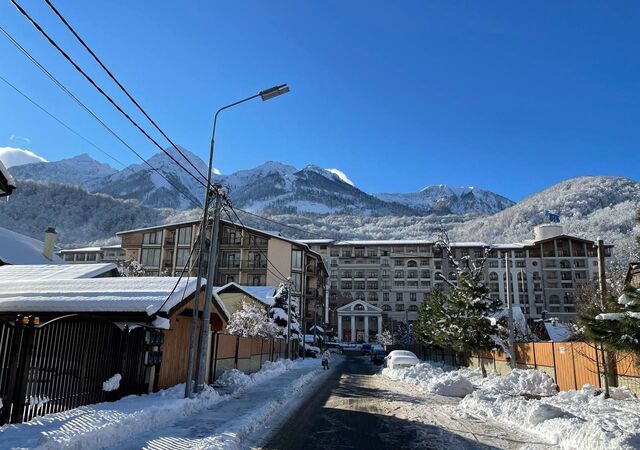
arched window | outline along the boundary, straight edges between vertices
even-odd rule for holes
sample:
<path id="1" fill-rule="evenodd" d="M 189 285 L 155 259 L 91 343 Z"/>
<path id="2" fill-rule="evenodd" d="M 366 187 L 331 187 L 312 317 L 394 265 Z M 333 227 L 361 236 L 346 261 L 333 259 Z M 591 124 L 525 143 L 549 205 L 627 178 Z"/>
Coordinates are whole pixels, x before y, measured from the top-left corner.
<path id="1" fill-rule="evenodd" d="M 409 260 L 407 264 L 407 267 L 417 267 L 418 265 L 416 261 L 414 260 Z"/>
<path id="2" fill-rule="evenodd" d="M 527 280 L 527 276 L 526 272 L 519 272 L 517 275 L 518 281 L 519 283 L 528 281 Z"/>
<path id="3" fill-rule="evenodd" d="M 383 304 L 385 305 L 382 305 L 382 310 L 385 311 L 391 311 L 391 306 L 387 304 Z"/>
<path id="4" fill-rule="evenodd" d="M 365 310 L 365 309 L 364 305 L 360 304 L 358 304 L 354 306 L 353 310 L 357 311 L 361 311 Z"/>

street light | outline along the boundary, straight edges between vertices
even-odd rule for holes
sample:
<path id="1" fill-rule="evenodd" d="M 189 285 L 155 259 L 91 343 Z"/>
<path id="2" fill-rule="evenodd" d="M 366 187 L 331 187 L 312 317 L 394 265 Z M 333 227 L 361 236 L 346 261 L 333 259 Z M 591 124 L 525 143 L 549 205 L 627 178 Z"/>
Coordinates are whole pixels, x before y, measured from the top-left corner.
<path id="1" fill-rule="evenodd" d="M 221 204 L 221 185 L 211 186 L 215 136 L 218 117 L 222 111 L 260 97 L 265 101 L 289 92 L 289 87 L 284 84 L 275 86 L 243 99 L 222 107 L 216 111 L 213 123 L 208 164 L 207 182 L 205 186 L 205 198 L 200 233 L 200 249 L 198 261 L 198 269 L 194 302 L 186 383 L 185 384 L 185 397 L 190 397 L 192 392 L 193 361 L 194 357 L 199 303 L 199 296 L 203 275 L 203 258 L 206 248 L 206 241 L 205 237 L 209 211 L 209 205 L 213 194 L 216 199 L 210 242 L 210 249 L 208 257 L 208 266 L 207 283 L 205 293 L 205 298 L 196 365 L 196 389 L 199 390 L 203 387 L 204 381 L 206 350 L 208 343 L 208 331 L 210 322 L 211 306 L 210 297 L 211 299 L 217 260 L 217 245 L 219 229 L 219 223 Z"/>
<path id="2" fill-rule="evenodd" d="M 277 86 L 261 91 L 259 94 L 263 101 L 266 101 L 289 92 L 289 87 L 285 84 Z"/>

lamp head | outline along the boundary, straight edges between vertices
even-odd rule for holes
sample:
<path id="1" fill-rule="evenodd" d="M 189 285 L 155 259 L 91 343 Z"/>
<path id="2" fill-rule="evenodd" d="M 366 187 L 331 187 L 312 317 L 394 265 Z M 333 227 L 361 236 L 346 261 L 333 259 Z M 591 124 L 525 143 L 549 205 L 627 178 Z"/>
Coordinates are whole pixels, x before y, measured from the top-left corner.
<path id="1" fill-rule="evenodd" d="M 258 92 L 263 101 L 266 101 L 289 92 L 290 90 L 286 83 L 282 85 L 280 85 Z"/>

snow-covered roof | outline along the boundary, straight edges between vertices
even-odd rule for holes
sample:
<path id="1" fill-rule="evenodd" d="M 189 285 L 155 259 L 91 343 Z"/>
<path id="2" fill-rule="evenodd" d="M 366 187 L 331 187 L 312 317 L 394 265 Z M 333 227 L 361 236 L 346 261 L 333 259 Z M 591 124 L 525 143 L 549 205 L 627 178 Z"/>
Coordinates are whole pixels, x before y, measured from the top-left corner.
<path id="1" fill-rule="evenodd" d="M 0 161 L 0 194 L 5 195 L 10 195 L 16 187 L 15 181 L 1 160 Z"/>
<path id="2" fill-rule="evenodd" d="M 196 278 L 183 278 L 178 281 L 178 277 L 115 277 L 111 278 L 59 280 L 61 279 L 0 281 L 0 312 L 85 312 L 89 313 L 102 312 L 117 313 L 121 312 L 138 313 L 145 313 L 149 316 L 161 311 L 166 312 L 195 293 Z"/>
<path id="3" fill-rule="evenodd" d="M 319 244 L 329 244 L 335 242 L 335 240 L 333 239 L 301 239 L 297 241 L 299 242 L 310 245 Z"/>
<path id="4" fill-rule="evenodd" d="M 52 260 L 47 259 L 42 253 L 44 248 L 44 243 L 41 241 L 4 228 L 0 227 L 0 263 L 9 264 L 62 264 L 63 260 L 58 256 L 54 254 Z"/>
<path id="5" fill-rule="evenodd" d="M 301 241 L 283 236 L 277 232 L 271 231 L 267 231 L 233 222 L 227 220 L 221 219 L 222 222 L 226 224 L 241 228 L 261 234 L 280 239 L 293 244 L 308 248 L 307 244 Z M 122 231 L 116 233 L 117 236 L 124 234 L 134 233 L 138 232 L 168 228 L 179 227 L 183 225 L 190 225 L 199 224 L 200 220 L 192 220 L 190 221 L 180 222 L 174 223 L 170 223 L 154 226 Z"/>
<path id="6" fill-rule="evenodd" d="M 121 249 L 122 247 L 122 245 L 120 244 L 113 244 L 115 245 L 110 245 L 102 246 L 101 249 Z"/>
<path id="7" fill-rule="evenodd" d="M 58 252 L 62 254 L 67 253 L 82 253 L 99 252 L 101 251 L 101 247 L 85 247 L 83 248 L 64 249 Z"/>
<path id="8" fill-rule="evenodd" d="M 0 281 L 25 280 L 64 279 L 71 279 L 94 278 L 118 268 L 114 263 L 101 263 L 99 264 L 59 264 L 37 265 L 6 265 L 0 266 Z"/>
<path id="9" fill-rule="evenodd" d="M 274 303 L 274 295 L 277 287 L 269 286 L 245 286 L 232 282 L 223 286 L 215 288 L 214 293 L 219 294 L 231 289 L 235 288 L 243 292 L 253 298 L 268 306 L 272 306 Z"/>

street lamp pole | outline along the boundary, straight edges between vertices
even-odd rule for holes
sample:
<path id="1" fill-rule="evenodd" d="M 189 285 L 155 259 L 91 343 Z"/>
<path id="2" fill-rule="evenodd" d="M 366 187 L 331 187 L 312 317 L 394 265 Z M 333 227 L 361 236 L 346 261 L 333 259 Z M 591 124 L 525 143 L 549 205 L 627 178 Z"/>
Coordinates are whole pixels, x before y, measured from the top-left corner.
<path id="1" fill-rule="evenodd" d="M 208 163 L 207 183 L 205 187 L 205 198 L 203 216 L 200 231 L 200 251 L 198 259 L 198 266 L 196 286 L 196 293 L 194 297 L 193 315 L 190 340 L 186 383 L 185 384 L 185 397 L 190 397 L 193 391 L 192 386 L 193 369 L 195 354 L 195 349 L 199 303 L 199 294 L 201 288 L 204 268 L 203 263 L 204 253 L 206 249 L 206 228 L 208 220 L 209 205 L 214 195 L 216 199 L 216 210 L 214 215 L 208 259 L 208 273 L 203 314 L 198 350 L 198 355 L 196 369 L 196 388 L 201 389 L 204 383 L 205 362 L 208 345 L 208 337 L 211 309 L 211 300 L 217 257 L 217 242 L 219 222 L 221 186 L 211 186 L 215 137 L 219 114 L 223 111 L 259 97 L 264 101 L 268 100 L 289 92 L 289 86 L 283 84 L 261 91 L 256 94 L 222 107 L 215 113 L 212 130 Z"/>

